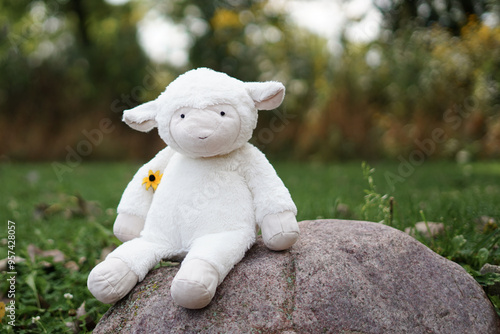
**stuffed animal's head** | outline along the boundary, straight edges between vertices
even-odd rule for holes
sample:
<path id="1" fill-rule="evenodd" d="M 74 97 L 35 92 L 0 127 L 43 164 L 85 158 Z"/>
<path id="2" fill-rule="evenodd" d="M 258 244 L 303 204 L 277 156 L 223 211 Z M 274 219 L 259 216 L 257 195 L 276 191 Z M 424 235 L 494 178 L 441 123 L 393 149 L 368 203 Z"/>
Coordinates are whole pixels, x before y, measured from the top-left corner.
<path id="1" fill-rule="evenodd" d="M 266 82 L 243 82 L 225 74 L 205 68 L 199 68 L 185 73 L 169 84 L 164 92 L 156 99 L 124 112 L 123 120 L 131 127 L 140 131 L 147 132 L 156 127 L 161 138 L 173 149 L 183 154 L 193 157 L 208 157 L 226 154 L 240 147 L 250 139 L 257 123 L 257 110 L 269 110 L 277 108 L 282 102 L 285 94 L 285 87 L 281 83 L 272 81 Z"/>

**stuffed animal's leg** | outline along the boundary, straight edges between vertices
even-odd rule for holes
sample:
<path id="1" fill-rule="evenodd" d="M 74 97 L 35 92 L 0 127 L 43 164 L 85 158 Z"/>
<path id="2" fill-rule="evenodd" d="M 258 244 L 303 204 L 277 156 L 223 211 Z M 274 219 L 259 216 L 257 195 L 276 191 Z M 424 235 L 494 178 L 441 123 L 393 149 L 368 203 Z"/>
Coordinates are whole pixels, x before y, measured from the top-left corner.
<path id="1" fill-rule="evenodd" d="M 162 258 L 167 256 L 169 252 L 168 249 L 157 244 L 147 241 L 142 238 L 137 238 L 123 244 L 107 256 L 107 258 L 93 269 L 89 275 L 87 285 L 91 293 L 99 300 L 104 303 L 113 303 L 124 297 L 137 283 L 143 279 L 150 269 L 152 269 Z"/>
<path id="2" fill-rule="evenodd" d="M 223 280 L 236 263 L 242 259 L 245 253 L 255 241 L 255 234 L 253 230 L 246 231 L 236 231 L 211 234 L 196 239 L 181 266 L 171 285 L 171 294 L 175 302 L 181 306 L 192 309 L 199 309 L 208 305 L 214 296 L 216 288 Z"/>

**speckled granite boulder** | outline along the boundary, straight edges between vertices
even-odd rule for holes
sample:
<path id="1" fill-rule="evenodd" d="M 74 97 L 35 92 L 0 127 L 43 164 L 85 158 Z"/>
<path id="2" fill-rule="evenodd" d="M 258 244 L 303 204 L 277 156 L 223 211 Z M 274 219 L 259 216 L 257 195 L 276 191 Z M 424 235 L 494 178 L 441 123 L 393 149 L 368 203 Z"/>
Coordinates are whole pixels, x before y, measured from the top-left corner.
<path id="1" fill-rule="evenodd" d="M 478 284 L 458 265 L 441 257 L 408 235 L 384 225 L 366 222 L 333 220 L 301 221 L 301 240 L 288 252 L 270 252 L 259 240 L 219 287 L 211 304 L 203 310 L 187 310 L 175 305 L 170 297 L 169 288 L 178 267 L 163 267 L 153 271 L 126 297 L 115 305 L 103 316 L 93 333 L 249 333 L 253 332 L 272 333 L 472 333 L 490 334 L 500 333 L 500 322 L 491 304 Z"/>

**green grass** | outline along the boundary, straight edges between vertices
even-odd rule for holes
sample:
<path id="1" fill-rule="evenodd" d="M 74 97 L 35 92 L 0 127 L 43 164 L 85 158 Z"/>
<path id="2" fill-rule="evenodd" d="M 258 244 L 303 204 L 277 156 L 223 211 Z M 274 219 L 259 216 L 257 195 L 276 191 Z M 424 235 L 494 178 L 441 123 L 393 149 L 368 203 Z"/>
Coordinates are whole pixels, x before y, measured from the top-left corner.
<path id="1" fill-rule="evenodd" d="M 0 205 L 1 231 L 0 258 L 7 258 L 7 230 L 8 220 L 15 222 L 15 254 L 28 260 L 16 264 L 16 333 L 71 333 L 67 323 L 75 324 L 84 332 L 90 330 L 109 307 L 93 299 L 86 287 L 87 275 L 100 257 L 102 249 L 120 244 L 112 234 L 112 226 L 116 213 L 115 209 L 126 185 L 139 166 L 128 163 L 85 163 L 64 174 L 62 182 L 59 181 L 50 164 L 0 164 L 0 184 L 2 188 Z M 407 175 L 399 173 L 400 163 L 377 163 L 372 165 L 376 170 L 364 176 L 360 162 L 322 164 L 274 162 L 274 166 L 289 189 L 298 207 L 298 220 L 325 218 L 340 218 L 379 221 L 385 218 L 393 227 L 403 230 L 424 219 L 445 224 L 446 228 L 444 234 L 432 239 L 416 237 L 438 253 L 462 265 L 485 287 L 499 277 L 488 275 L 479 275 L 478 271 L 485 262 L 500 265 L 500 251 L 497 245 L 500 237 L 496 223 L 483 228 L 477 222 L 482 215 L 492 217 L 496 222 L 500 221 L 500 162 L 477 162 L 464 166 L 449 162 L 426 162 Z M 57 249 L 66 255 L 64 261 L 56 262 L 52 257 L 34 253 L 31 243 L 42 251 Z M 0 283 L 1 300 L 6 303 L 10 285 L 3 279 Z M 387 181 L 387 175 L 403 176 L 393 187 Z M 388 216 L 389 199 L 393 196 L 393 214 Z M 4 324 L 10 320 L 4 316 L 1 327 L 13 331 Z M 79 265 L 77 270 L 69 268 L 68 262 Z M 498 297 L 490 296 L 498 307 L 500 303 Z M 85 314 L 76 311 L 84 303 Z M 369 187 L 368 176 L 373 178 L 373 187 Z"/>

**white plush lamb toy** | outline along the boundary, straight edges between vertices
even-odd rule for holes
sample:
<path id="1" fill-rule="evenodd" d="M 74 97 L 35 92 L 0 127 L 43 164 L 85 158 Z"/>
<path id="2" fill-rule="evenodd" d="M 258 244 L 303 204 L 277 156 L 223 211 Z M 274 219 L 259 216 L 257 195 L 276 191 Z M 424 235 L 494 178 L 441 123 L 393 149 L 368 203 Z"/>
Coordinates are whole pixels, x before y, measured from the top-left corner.
<path id="1" fill-rule="evenodd" d="M 299 235 L 295 206 L 287 189 L 269 162 L 259 150 L 247 142 L 251 137 L 257 122 L 257 110 L 270 110 L 279 106 L 284 98 L 285 88 L 280 82 L 243 82 L 205 67 L 186 72 L 172 82 L 157 99 L 124 112 L 123 120 L 132 128 L 146 132 L 157 127 L 160 137 L 169 145 L 140 169 L 126 188 L 118 207 L 118 215 L 114 225 L 114 233 L 124 243 L 93 269 L 88 278 L 88 288 L 97 299 L 105 303 L 113 303 L 125 296 L 162 259 L 183 259 L 181 266 L 171 285 L 171 295 L 176 303 L 190 309 L 202 308 L 209 304 L 217 287 L 255 241 L 258 227 L 262 230 L 262 238 L 267 247 L 273 250 L 285 250 L 295 243 Z"/>

